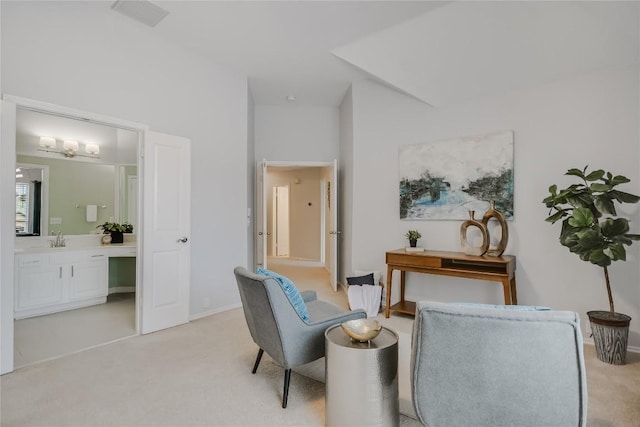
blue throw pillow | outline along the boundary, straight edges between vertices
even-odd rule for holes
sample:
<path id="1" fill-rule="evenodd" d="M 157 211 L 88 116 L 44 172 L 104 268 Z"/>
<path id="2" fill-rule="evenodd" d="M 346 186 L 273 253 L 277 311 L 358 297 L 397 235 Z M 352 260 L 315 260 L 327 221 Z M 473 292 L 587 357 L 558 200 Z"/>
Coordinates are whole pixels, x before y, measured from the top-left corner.
<path id="1" fill-rule="evenodd" d="M 471 303 L 460 302 L 456 303 L 453 303 L 454 305 L 484 308 L 503 309 L 507 310 L 530 311 L 548 311 L 552 309 L 550 307 L 542 306 L 535 306 L 513 305 L 497 305 L 491 304 Z"/>
<path id="2" fill-rule="evenodd" d="M 266 276 L 274 279 L 279 283 L 285 294 L 300 317 L 306 322 L 310 321 L 308 310 L 300 293 L 294 283 L 286 277 L 272 271 L 259 267 L 257 270 L 257 274 Z"/>

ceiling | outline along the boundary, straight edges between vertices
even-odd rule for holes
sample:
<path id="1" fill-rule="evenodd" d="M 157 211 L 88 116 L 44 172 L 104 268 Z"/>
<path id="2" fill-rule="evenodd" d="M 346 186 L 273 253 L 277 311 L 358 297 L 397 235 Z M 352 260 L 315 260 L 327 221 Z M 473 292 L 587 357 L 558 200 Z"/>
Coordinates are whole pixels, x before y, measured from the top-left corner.
<path id="1" fill-rule="evenodd" d="M 105 11 L 205 57 L 248 76 L 255 105 L 291 105 L 338 106 L 352 81 L 369 77 L 436 107 L 544 83 L 608 66 L 638 63 L 638 2 L 555 2 L 533 1 L 507 2 L 471 1 L 467 2 L 405 1 L 159 1 L 152 2 L 170 13 L 156 27 L 149 27 L 111 10 L 111 2 L 104 2 Z M 297 97 L 294 102 L 286 101 L 288 94 Z"/>
<path id="2" fill-rule="evenodd" d="M 248 76 L 251 90 L 256 105 L 291 105 L 285 98 L 291 94 L 296 97 L 295 105 L 338 106 L 352 80 L 366 78 L 367 74 L 332 54 L 334 49 L 437 8 L 447 2 L 421 1 L 160 1 L 151 2 L 170 12 L 168 16 L 153 28 L 145 27 L 161 37 L 211 59 L 215 62 Z M 145 26 L 133 20 L 122 17 L 134 25 Z"/>

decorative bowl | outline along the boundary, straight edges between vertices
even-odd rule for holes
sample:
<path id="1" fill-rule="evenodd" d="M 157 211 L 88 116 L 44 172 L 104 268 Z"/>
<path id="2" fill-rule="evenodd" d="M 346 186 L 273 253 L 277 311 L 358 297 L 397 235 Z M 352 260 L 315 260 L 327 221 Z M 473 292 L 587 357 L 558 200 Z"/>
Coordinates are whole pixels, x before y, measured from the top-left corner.
<path id="1" fill-rule="evenodd" d="M 361 342 L 366 342 L 372 340 L 380 333 L 382 326 L 376 319 L 356 319 L 342 323 L 340 324 L 345 333 L 352 339 Z"/>

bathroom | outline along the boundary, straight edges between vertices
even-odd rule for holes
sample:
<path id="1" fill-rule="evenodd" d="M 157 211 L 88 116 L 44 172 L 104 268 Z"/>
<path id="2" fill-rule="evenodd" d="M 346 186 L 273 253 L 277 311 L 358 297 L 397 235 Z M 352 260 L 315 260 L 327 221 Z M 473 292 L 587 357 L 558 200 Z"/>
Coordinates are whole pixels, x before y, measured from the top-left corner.
<path id="1" fill-rule="evenodd" d="M 16 112 L 16 207 L 14 337 L 14 356 L 16 368 L 136 334 L 136 276 L 138 204 L 139 187 L 137 173 L 138 132 L 19 107 Z M 123 244 L 104 244 L 101 224 L 106 222 L 128 223 L 133 225 L 133 232 L 126 235 Z"/>

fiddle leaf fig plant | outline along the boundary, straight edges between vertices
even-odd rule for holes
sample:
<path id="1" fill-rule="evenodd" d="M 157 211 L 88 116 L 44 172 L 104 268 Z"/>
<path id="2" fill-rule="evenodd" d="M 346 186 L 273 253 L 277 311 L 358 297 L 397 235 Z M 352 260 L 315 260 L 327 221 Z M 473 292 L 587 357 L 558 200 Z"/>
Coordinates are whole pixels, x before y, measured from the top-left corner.
<path id="1" fill-rule="evenodd" d="M 559 190 L 556 184 L 549 187 L 549 195 L 542 201 L 550 211 L 546 221 L 553 224 L 562 219 L 562 225 L 559 242 L 582 259 L 603 268 L 611 313 L 615 313 L 608 271 L 607 267 L 614 261 L 626 261 L 626 245 L 631 245 L 634 240 L 640 240 L 640 235 L 630 233 L 629 220 L 617 214 L 615 202 L 622 203 L 638 203 L 640 197 L 617 189 L 618 185 L 631 182 L 626 176 L 614 175 L 601 169 L 587 172 L 588 166 L 581 170 L 574 168 L 567 171 L 565 175 L 576 177 L 580 182 Z"/>

